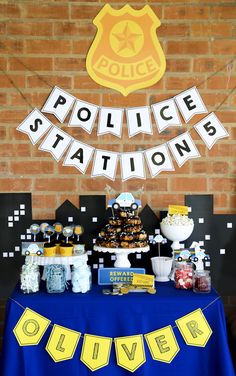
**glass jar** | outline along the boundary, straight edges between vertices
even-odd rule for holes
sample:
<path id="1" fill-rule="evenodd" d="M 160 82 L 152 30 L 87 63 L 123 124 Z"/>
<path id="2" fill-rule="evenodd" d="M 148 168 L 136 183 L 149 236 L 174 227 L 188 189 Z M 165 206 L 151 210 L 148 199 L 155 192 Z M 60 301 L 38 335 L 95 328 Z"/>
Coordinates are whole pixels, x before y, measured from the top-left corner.
<path id="1" fill-rule="evenodd" d="M 40 278 L 40 274 L 39 267 L 38 265 L 31 263 L 27 264 L 22 265 L 20 277 L 20 283 L 21 281 L 20 287 L 23 293 L 27 294 L 32 293 L 39 291 Z"/>
<path id="2" fill-rule="evenodd" d="M 211 280 L 210 271 L 204 270 L 196 270 L 194 274 L 193 283 L 193 291 L 197 293 L 209 293 L 211 290 Z"/>
<path id="3" fill-rule="evenodd" d="M 193 267 L 192 263 L 182 262 L 178 262 L 180 263 L 176 263 L 175 270 L 175 287 L 179 289 L 192 289 L 193 285 Z"/>
<path id="4" fill-rule="evenodd" d="M 50 265 L 46 265 L 45 267 L 46 279 L 46 284 L 47 292 L 50 293 L 60 293 L 64 292 L 67 285 L 66 284 L 66 270 L 64 265 L 58 264 L 54 264 Z"/>
<path id="5" fill-rule="evenodd" d="M 92 278 L 91 267 L 87 265 L 80 266 L 76 267 L 75 264 L 72 268 L 71 283 L 72 281 L 72 291 L 75 293 L 85 293 L 91 289 L 92 282 Z"/>

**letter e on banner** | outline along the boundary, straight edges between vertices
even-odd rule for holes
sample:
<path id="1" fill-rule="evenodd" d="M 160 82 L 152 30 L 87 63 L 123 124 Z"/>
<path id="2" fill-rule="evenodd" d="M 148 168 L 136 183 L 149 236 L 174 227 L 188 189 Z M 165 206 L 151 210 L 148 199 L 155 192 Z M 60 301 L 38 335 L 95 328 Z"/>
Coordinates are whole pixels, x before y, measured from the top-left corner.
<path id="1" fill-rule="evenodd" d="M 175 336 L 173 330 L 171 326 L 167 326 L 161 329 L 145 334 L 145 338 L 147 343 L 153 359 L 156 360 L 163 362 L 169 363 L 172 361 L 179 351 L 179 347 Z"/>
<path id="2" fill-rule="evenodd" d="M 16 338 L 20 346 L 37 345 L 40 341 L 48 327 L 51 321 L 30 309 L 26 308 L 17 323 L 13 331 Z"/>
<path id="3" fill-rule="evenodd" d="M 181 113 L 186 123 L 196 114 L 207 113 L 208 111 L 196 87 L 193 87 L 179 94 L 174 98 Z"/>
<path id="4" fill-rule="evenodd" d="M 181 333 L 187 345 L 197 346 L 201 347 L 205 347 L 212 333 L 212 331 L 201 309 L 198 309 L 180 318 L 175 321 L 177 326 Z"/>
<path id="5" fill-rule="evenodd" d="M 195 123 L 194 127 L 209 149 L 211 149 L 214 144 L 215 144 L 217 140 L 229 136 L 228 132 L 226 130 L 217 117 L 213 112 L 206 117 L 196 124 Z"/>
<path id="6" fill-rule="evenodd" d="M 33 145 L 35 145 L 40 139 L 53 125 L 39 110 L 35 109 L 24 119 L 24 120 L 16 129 L 28 135 Z"/>
<path id="7" fill-rule="evenodd" d="M 132 372 L 138 369 L 141 365 L 145 363 L 146 360 L 142 335 L 133 335 L 135 336 L 120 337 L 114 338 L 117 361 L 118 365 Z"/>
<path id="8" fill-rule="evenodd" d="M 94 371 L 99 369 L 109 364 L 110 353 L 111 349 L 112 342 L 112 338 L 85 334 L 83 344 L 81 355 L 81 360 L 90 370 Z"/>
<path id="9" fill-rule="evenodd" d="M 54 114 L 61 123 L 63 123 L 75 100 L 75 97 L 71 95 L 65 91 L 55 86 L 52 91 L 42 109 L 42 112 Z"/>
<path id="10" fill-rule="evenodd" d="M 168 142 L 168 145 L 171 150 L 171 151 L 179 166 L 180 167 L 188 160 L 193 158 L 197 158 L 201 156 L 200 155 L 189 133 L 187 132 L 186 132 Z"/>
<path id="11" fill-rule="evenodd" d="M 81 335 L 81 333 L 55 324 L 50 335 L 48 342 L 46 346 L 46 350 L 55 362 L 63 361 L 65 360 L 72 359 L 74 355 L 79 340 Z"/>

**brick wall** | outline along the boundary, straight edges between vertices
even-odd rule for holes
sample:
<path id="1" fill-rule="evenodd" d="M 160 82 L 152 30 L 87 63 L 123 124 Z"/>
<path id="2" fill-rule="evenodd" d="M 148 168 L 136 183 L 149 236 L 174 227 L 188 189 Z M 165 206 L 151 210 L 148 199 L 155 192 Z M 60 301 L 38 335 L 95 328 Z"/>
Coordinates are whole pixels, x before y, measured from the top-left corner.
<path id="1" fill-rule="evenodd" d="M 125 97 L 115 91 L 99 86 L 87 74 L 85 65 L 86 55 L 96 33 L 96 27 L 91 22 L 105 3 L 101 1 L 63 1 L 43 0 L 39 2 L 29 1 L 6 1 L 0 0 L 0 185 L 0 192 L 32 192 L 34 218 L 54 218 L 54 209 L 67 199 L 78 205 L 78 194 L 102 194 L 107 183 L 117 191 L 136 190 L 143 184 L 145 191 L 143 202 L 148 204 L 156 211 L 163 209 L 170 203 L 183 204 L 185 193 L 214 193 L 215 209 L 217 213 L 236 213 L 235 175 L 236 133 L 236 93 L 233 91 L 216 113 L 230 134 L 229 138 L 222 139 L 209 151 L 195 132 L 191 132 L 202 157 L 190 161 L 180 168 L 175 164 L 176 171 L 164 173 L 153 179 L 148 175 L 147 181 L 132 180 L 122 183 L 119 178 L 114 182 L 102 178 L 90 179 L 91 165 L 86 175 L 81 175 L 74 167 L 64 167 L 45 152 L 37 150 L 37 146 L 32 146 L 27 136 L 15 130 L 31 109 L 29 105 L 40 109 L 53 87 L 57 85 L 79 98 L 98 105 L 116 107 L 130 107 L 149 105 L 172 96 L 196 84 L 209 111 L 214 111 L 225 99 L 236 84 L 236 64 L 220 69 L 236 56 L 236 8 L 234 0 L 219 1 L 211 0 L 134 1 L 130 3 L 136 10 L 148 3 L 162 22 L 157 33 L 167 60 L 167 70 L 161 81 L 149 88 L 137 91 Z M 90 136 L 82 130 L 70 129 L 70 133 L 76 138 L 96 147 L 111 150 L 125 151 L 145 149 L 173 138 L 176 134 L 173 128 L 166 134 L 155 134 L 157 138 L 146 135 L 138 135 L 128 140 L 126 125 L 121 140 L 111 135 L 97 137 L 95 128 Z M 127 2 L 117 1 L 108 2 L 115 8 L 119 9 Z M 196 116 L 189 123 L 195 124 L 201 117 Z M 27 102 L 22 97 L 15 87 L 19 88 L 25 97 Z M 61 127 L 68 132 L 67 122 Z M 53 123 L 57 123 L 53 116 L 49 116 Z"/>

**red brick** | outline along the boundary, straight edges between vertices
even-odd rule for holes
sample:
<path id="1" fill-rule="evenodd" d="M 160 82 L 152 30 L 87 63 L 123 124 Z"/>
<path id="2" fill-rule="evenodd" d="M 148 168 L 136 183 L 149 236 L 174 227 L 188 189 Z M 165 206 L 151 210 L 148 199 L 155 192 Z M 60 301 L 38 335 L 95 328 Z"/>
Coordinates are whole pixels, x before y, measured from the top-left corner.
<path id="1" fill-rule="evenodd" d="M 219 75 L 214 76 L 209 78 L 209 79 L 207 82 L 207 87 L 210 89 L 220 89 L 229 90 L 234 88 L 236 84 L 236 77 L 232 76 L 228 80 L 227 77 L 225 74 L 223 75 L 219 73 Z"/>
<path id="2" fill-rule="evenodd" d="M 4 161 L 1 161 L 0 164 L 0 174 L 7 173 L 8 173 L 8 162 Z"/>
<path id="3" fill-rule="evenodd" d="M 27 102 L 28 103 L 33 107 L 36 107 L 41 108 L 43 104 L 46 100 L 48 96 L 48 94 L 47 93 L 43 93 L 35 92 L 27 93 L 23 92 L 24 98 L 21 94 L 17 92 L 15 93 L 9 94 L 9 104 L 13 106 L 25 106 Z"/>
<path id="4" fill-rule="evenodd" d="M 15 71 L 13 70 L 20 71 L 51 71 L 53 67 L 52 62 L 52 58 L 46 57 L 22 57 L 18 58 L 14 57 L 10 57 L 9 60 L 9 69 Z"/>
<path id="5" fill-rule="evenodd" d="M 203 81 L 204 81 L 203 77 L 192 74 L 192 76 L 190 77 L 185 75 L 181 76 L 180 77 L 180 73 L 178 76 L 170 76 L 166 77 L 166 89 L 171 90 L 182 91 L 187 90 L 187 88 L 194 86 L 198 86 L 198 90 L 199 88 L 201 89 L 204 85 Z"/>
<path id="6" fill-rule="evenodd" d="M 40 191 L 62 191 L 60 192 L 67 191 L 71 191 L 76 190 L 76 179 L 72 178 L 61 178 L 54 177 L 50 178 L 39 178 L 35 179 L 34 185 L 34 189 Z"/>
<path id="7" fill-rule="evenodd" d="M 167 63 L 166 68 L 166 72 L 189 72 L 190 70 L 191 64 L 191 60 L 189 59 L 173 59 L 169 58 L 166 63 Z"/>
<path id="8" fill-rule="evenodd" d="M 86 40 L 88 39 L 81 40 L 81 39 L 78 41 L 72 41 L 72 53 L 74 54 L 83 55 L 87 56 L 87 54 L 91 46 L 92 42 L 92 40 Z"/>
<path id="9" fill-rule="evenodd" d="M 3 192 L 31 192 L 32 188 L 32 180 L 19 177 L 15 178 L 5 178 L 0 179 L 0 184 L 2 193 Z"/>
<path id="10" fill-rule="evenodd" d="M 217 116 L 222 123 L 235 123 L 236 119 L 236 111 L 231 111 L 231 109 L 229 109 L 225 111 L 219 110 L 216 112 Z"/>
<path id="11" fill-rule="evenodd" d="M 55 210 L 53 209 L 37 209 L 33 209 L 33 220 L 41 220 L 43 218 L 48 218 L 46 219 L 51 220 L 55 219 Z"/>
<path id="12" fill-rule="evenodd" d="M 81 179 L 81 188 L 82 192 L 86 191 L 93 192 L 104 192 L 104 190 L 107 184 L 112 187 L 112 189 L 119 192 L 121 189 L 121 183 L 120 179 L 119 179 L 114 182 L 112 182 L 105 178 L 99 177 L 101 178 L 87 178 Z"/>
<path id="13" fill-rule="evenodd" d="M 137 190 L 143 186 L 144 187 L 144 191 L 147 192 L 151 191 L 152 192 L 167 191 L 167 177 L 163 178 L 159 176 L 157 178 L 153 179 L 148 179 L 144 180 L 138 179 L 132 179 L 127 181 L 125 185 L 126 185 L 126 189 L 131 192 Z"/>
<path id="14" fill-rule="evenodd" d="M 170 185 L 171 191 L 184 192 L 206 192 L 207 188 L 207 179 L 202 177 L 203 178 L 191 177 L 172 177 L 170 183 Z"/>
<path id="15" fill-rule="evenodd" d="M 58 196 L 58 206 L 59 206 L 65 202 L 67 200 L 71 202 L 72 204 L 78 208 L 79 206 L 79 196 L 80 192 L 78 190 L 78 194 L 66 194 L 62 195 L 60 193 Z M 81 193 L 81 194 L 85 194 L 83 193 L 85 192 Z"/>
<path id="16" fill-rule="evenodd" d="M 54 66 L 55 70 L 60 71 L 85 71 L 85 59 L 81 58 L 67 57 L 69 58 L 55 58 L 54 61 Z"/>
<path id="17" fill-rule="evenodd" d="M 32 198 L 32 204 L 33 208 L 37 209 L 42 208 L 42 209 L 47 208 L 51 209 L 52 208 L 56 209 L 56 197 L 53 193 L 53 195 L 43 194 L 39 194 L 33 193 Z"/>
<path id="18" fill-rule="evenodd" d="M 231 195 L 230 200 L 230 208 L 235 209 L 236 209 L 236 195 L 234 194 L 235 195 Z"/>
<path id="19" fill-rule="evenodd" d="M 177 19 L 184 20 L 182 19 L 191 20 L 195 20 L 196 18 L 203 19 L 208 19 L 210 10 L 209 11 L 209 6 L 203 6 L 195 5 L 197 6 L 192 5 L 178 6 L 174 6 L 170 5 L 172 6 L 165 6 L 164 9 L 164 19 L 170 19 L 179 20 Z"/>
<path id="20" fill-rule="evenodd" d="M 185 37 L 190 35 L 190 26 L 186 24 L 179 24 L 175 23 L 175 24 L 166 23 L 162 23 L 162 24 L 157 30 L 157 34 L 158 38 L 161 37 L 163 37 L 168 38 L 169 36 L 173 37 Z"/>
<path id="21" fill-rule="evenodd" d="M 161 210 L 164 210 L 168 208 L 168 205 L 172 204 L 177 205 L 184 205 L 184 195 L 182 194 L 166 194 L 160 193 L 162 194 L 157 193 L 159 194 L 151 194 L 151 200 L 150 198 L 151 207 L 153 206 Z"/>
<path id="22" fill-rule="evenodd" d="M 80 89 L 100 89 L 102 86 L 98 84 L 89 77 L 87 73 L 84 75 L 74 75 L 74 87 Z"/>
<path id="23" fill-rule="evenodd" d="M 53 28 L 53 24 L 52 24 L 48 22 L 30 22 L 25 21 L 21 22 L 8 22 L 7 25 L 7 33 L 8 35 L 25 36 L 51 36 Z"/>
<path id="24" fill-rule="evenodd" d="M 217 143 L 219 144 L 215 144 L 211 150 L 209 150 L 209 156 L 212 157 L 232 157 L 236 155 L 236 146 L 235 144 L 221 143 Z"/>
<path id="25" fill-rule="evenodd" d="M 31 153 L 31 145 L 29 144 L 25 144 L 15 145 L 9 144 L 3 143 L 5 144 L 1 144 L 0 151 L 0 156 L 3 157 L 29 157 Z"/>
<path id="26" fill-rule="evenodd" d="M 34 161 L 32 160 L 28 162 L 19 161 L 10 163 L 10 172 L 13 174 L 35 175 L 42 174 L 49 174 L 54 172 L 54 164 L 53 162 L 45 161 L 40 161 L 36 160 Z"/>
<path id="27" fill-rule="evenodd" d="M 22 121 L 25 117 L 25 111 L 21 110 L 12 109 L 10 110 L 0 110 L 0 121 L 3 123 L 8 123 L 13 122 L 17 125 L 18 125 L 17 123 Z"/>
<path id="28" fill-rule="evenodd" d="M 210 189 L 214 191 L 231 192 L 235 192 L 236 188 L 236 179 L 234 178 L 211 178 L 209 179 L 210 185 Z"/>
<path id="29" fill-rule="evenodd" d="M 214 19 L 221 19 L 225 20 L 227 19 L 231 19 L 235 20 L 236 16 L 236 7 L 234 6 L 228 5 L 230 6 L 225 5 L 227 6 L 216 6 L 211 8 L 211 17 Z"/>
<path id="30" fill-rule="evenodd" d="M 10 18 L 10 19 L 14 18 L 18 18 L 21 16 L 20 7 L 19 5 L 15 4 L 6 3 L 4 4 L 0 4 L 0 12 L 1 18 L 6 19 Z"/>
<path id="31" fill-rule="evenodd" d="M 5 139 L 7 134 L 6 129 L 6 127 L 0 127 L 0 140 L 1 140 Z"/>
<path id="32" fill-rule="evenodd" d="M 214 205 L 214 212 L 215 210 L 216 209 L 223 208 L 227 207 L 228 203 L 228 195 L 223 193 L 224 194 L 219 193 L 221 194 L 214 193 L 213 197 Z"/>
<path id="33" fill-rule="evenodd" d="M 202 161 L 195 161 L 193 164 L 192 168 L 192 172 L 198 174 L 223 174 L 228 173 L 229 169 L 229 164 L 228 162 L 220 161 L 216 162 Z"/>
<path id="34" fill-rule="evenodd" d="M 64 36 L 62 37 L 68 36 L 72 36 L 85 37 L 91 36 L 93 37 L 96 33 L 96 28 L 92 23 L 92 22 L 88 24 L 81 24 L 76 21 L 72 21 L 74 22 L 59 22 L 55 23 L 54 28 L 54 35 L 57 36 Z"/>
<path id="35" fill-rule="evenodd" d="M 0 24 L 0 35 L 2 35 L 6 34 L 6 24 L 2 22 Z"/>
<path id="36" fill-rule="evenodd" d="M 35 40 L 29 40 L 25 41 L 25 47 L 26 53 L 41 54 L 54 54 L 52 55 L 61 54 L 70 54 L 71 52 L 71 44 L 70 40 L 37 40 L 33 39 Z"/>
<path id="37" fill-rule="evenodd" d="M 211 42 L 211 47 L 213 54 L 218 55 L 222 54 L 225 55 L 231 55 L 235 56 L 236 54 L 236 43 L 233 42 L 233 40 L 227 39 L 222 40 L 222 39 L 220 40 L 215 40 Z"/>
<path id="38" fill-rule="evenodd" d="M 13 84 L 20 89 L 25 87 L 25 77 L 20 75 L 15 75 L 7 73 L 6 75 L 4 74 L 0 74 L 0 87 L 3 88 L 14 88 Z"/>
<path id="39" fill-rule="evenodd" d="M 220 23 L 216 22 L 214 23 L 193 23 L 191 26 L 191 33 L 192 37 L 212 37 L 210 36 L 217 37 L 231 37 L 232 33 L 232 25 L 228 23 Z"/>
<path id="40" fill-rule="evenodd" d="M 0 42 L 0 51 L 1 55 L 4 54 L 10 54 L 23 53 L 24 51 L 24 44 L 22 40 L 6 40 Z"/>
<path id="41" fill-rule="evenodd" d="M 54 75 L 56 76 L 51 75 L 47 75 L 41 74 L 37 76 L 34 73 L 32 76 L 28 76 L 26 77 L 27 83 L 27 87 L 32 88 L 46 88 L 50 90 L 50 87 L 59 86 L 60 88 L 68 90 L 72 85 L 72 78 L 63 74 L 63 76 L 61 75 Z"/>
<path id="42" fill-rule="evenodd" d="M 2 93 L 0 93 L 0 105 L 6 105 L 7 103 L 7 95 Z"/>
<path id="43" fill-rule="evenodd" d="M 82 5 L 76 5 L 72 4 L 71 7 L 71 18 L 74 19 L 89 19 L 92 23 L 92 21 L 102 8 L 102 6 L 94 6 L 94 4 L 90 5 L 86 5 L 80 6 Z"/>
<path id="44" fill-rule="evenodd" d="M 25 17 L 28 18 L 35 18 L 39 19 L 41 18 L 48 21 L 50 19 L 68 19 L 69 15 L 69 7 L 67 6 L 61 5 L 57 5 L 55 1 L 52 5 L 44 4 L 37 5 L 35 4 L 28 4 L 24 5 Z"/>
<path id="45" fill-rule="evenodd" d="M 215 73 L 216 71 L 227 72 L 227 61 L 226 63 L 225 59 L 219 58 L 213 57 L 215 58 L 209 57 L 210 58 L 206 57 L 202 58 L 195 58 L 193 62 L 193 71 L 200 72 L 213 72 Z"/>
<path id="46" fill-rule="evenodd" d="M 103 97 L 103 106 L 112 107 L 119 107 L 124 108 L 122 107 L 127 107 L 145 106 L 146 104 L 147 98 L 145 93 L 131 93 L 126 97 L 125 97 L 120 94 L 112 93 L 110 94 L 104 94 Z M 135 106 L 134 105 L 135 102 Z"/>
<path id="47" fill-rule="evenodd" d="M 206 54 L 210 51 L 209 50 L 208 42 L 204 41 L 194 41 L 189 40 L 185 41 L 181 40 L 183 41 L 167 41 L 166 46 L 166 53 L 170 55 L 177 54 L 195 54 L 193 55 L 202 54 Z"/>

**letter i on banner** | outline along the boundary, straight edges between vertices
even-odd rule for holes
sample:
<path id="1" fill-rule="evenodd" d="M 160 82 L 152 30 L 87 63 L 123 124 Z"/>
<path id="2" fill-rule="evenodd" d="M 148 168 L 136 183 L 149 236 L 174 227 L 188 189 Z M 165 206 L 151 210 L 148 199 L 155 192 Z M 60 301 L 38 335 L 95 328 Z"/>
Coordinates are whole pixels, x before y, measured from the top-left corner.
<path id="1" fill-rule="evenodd" d="M 22 132 L 28 135 L 33 145 L 35 145 L 41 138 L 53 125 L 39 110 L 35 109 L 24 119 L 24 120 L 17 128 L 17 130 Z"/>
<path id="2" fill-rule="evenodd" d="M 46 350 L 55 362 L 63 361 L 65 360 L 72 359 L 74 355 L 76 349 L 81 335 L 81 333 L 55 324 L 50 335 L 48 342 L 46 346 Z"/>
<path id="3" fill-rule="evenodd" d="M 179 351 L 180 350 L 175 336 L 173 330 L 171 326 L 167 326 L 158 330 L 145 334 L 145 338 L 147 343 L 153 359 L 159 361 L 169 363 L 172 361 Z"/>
<path id="4" fill-rule="evenodd" d="M 132 372 L 136 371 L 141 365 L 145 363 L 146 360 L 142 335 L 133 335 L 135 336 L 119 337 L 114 339 L 116 352 L 117 362 L 118 365 Z"/>
<path id="5" fill-rule="evenodd" d="M 80 127 L 90 134 L 92 131 L 99 107 L 90 103 L 79 100 L 77 100 L 73 108 L 73 109 L 69 122 L 68 126 L 71 127 Z"/>
<path id="6" fill-rule="evenodd" d="M 208 111 L 196 87 L 193 87 L 179 94 L 174 98 L 181 113 L 186 123 L 196 114 L 207 113 Z"/>
<path id="7" fill-rule="evenodd" d="M 194 127 L 209 149 L 211 149 L 214 144 L 215 144 L 217 140 L 229 136 L 228 132 L 226 130 L 217 117 L 213 112 L 206 117 L 196 124 L 195 123 Z"/>
<path id="8" fill-rule="evenodd" d="M 85 334 L 83 344 L 81 355 L 81 360 L 90 370 L 94 371 L 99 369 L 109 364 L 110 354 L 112 342 L 112 338 Z"/>
<path id="9" fill-rule="evenodd" d="M 17 323 L 13 331 L 16 338 L 20 346 L 24 346 L 37 345 L 40 341 L 47 329 L 51 321 L 30 309 L 26 308 Z"/>
<path id="10" fill-rule="evenodd" d="M 180 167 L 188 160 L 193 158 L 197 158 L 201 156 L 200 155 L 189 133 L 187 132 L 186 132 L 168 142 L 168 145 L 171 150 L 171 151 L 179 166 Z"/>
<path id="11" fill-rule="evenodd" d="M 201 309 L 198 309 L 180 318 L 175 321 L 177 326 L 181 333 L 187 345 L 197 346 L 201 347 L 205 347 L 212 333 L 212 331 Z"/>
<path id="12" fill-rule="evenodd" d="M 103 150 L 96 149 L 93 164 L 92 172 L 91 176 L 93 177 L 98 176 L 105 176 L 111 180 L 115 180 L 117 166 L 118 160 L 118 153 L 112 152 L 110 152 Z"/>
<path id="13" fill-rule="evenodd" d="M 49 151 L 58 162 L 62 156 L 69 145 L 73 139 L 73 138 L 63 131 L 55 126 L 54 126 L 49 133 L 48 133 L 46 137 L 39 147 L 39 150 Z"/>
<path id="14" fill-rule="evenodd" d="M 144 107 L 134 108 L 130 108 L 126 110 L 126 114 L 128 126 L 128 129 L 129 137 L 132 137 L 139 133 L 143 133 L 152 135 L 153 134 L 152 125 L 150 114 L 150 110 L 149 106 L 142 106 Z"/>
<path id="15" fill-rule="evenodd" d="M 136 152 L 132 153 L 122 153 L 121 156 L 121 165 L 122 181 L 127 180 L 131 178 L 138 178 L 145 179 L 144 159 L 143 154 L 142 152 Z"/>
<path id="16" fill-rule="evenodd" d="M 63 123 L 66 117 L 74 103 L 76 99 L 76 98 L 65 91 L 55 86 L 47 100 L 42 109 L 42 112 L 54 114 L 61 123 Z"/>

